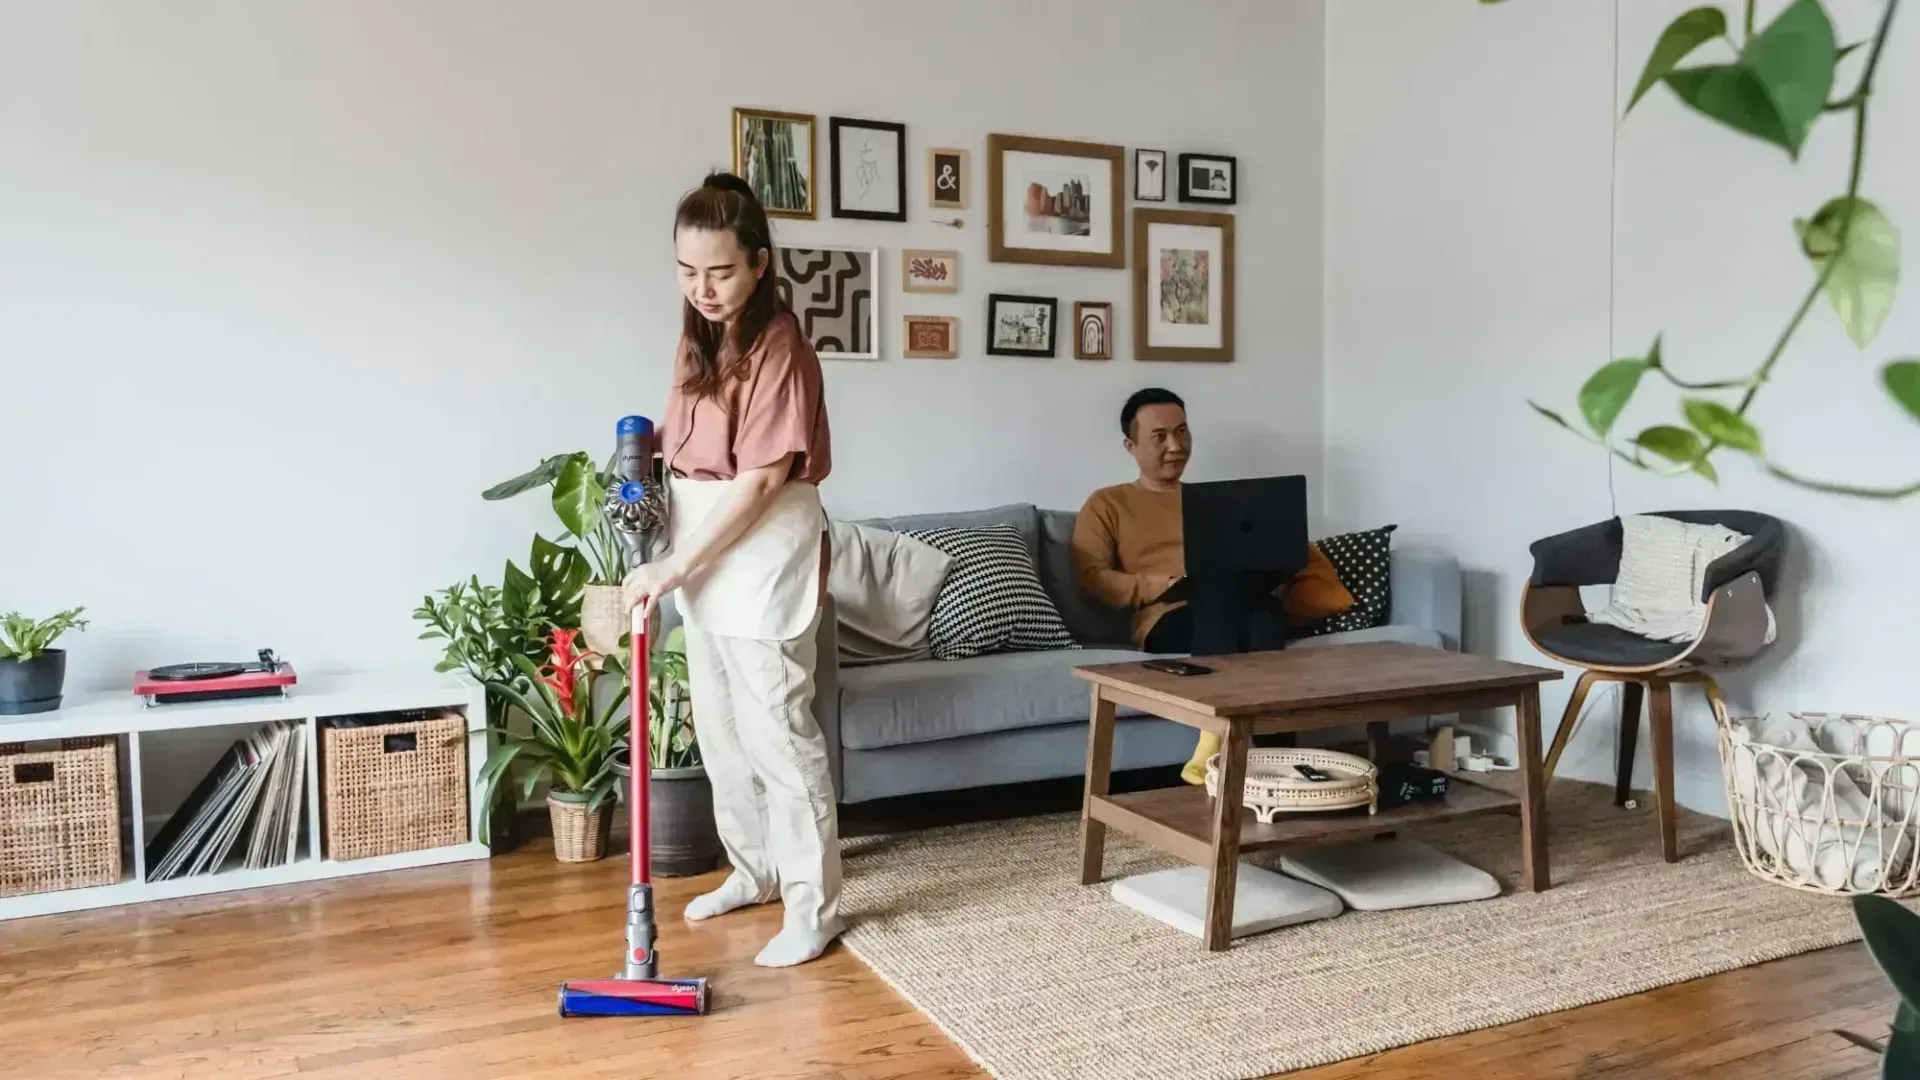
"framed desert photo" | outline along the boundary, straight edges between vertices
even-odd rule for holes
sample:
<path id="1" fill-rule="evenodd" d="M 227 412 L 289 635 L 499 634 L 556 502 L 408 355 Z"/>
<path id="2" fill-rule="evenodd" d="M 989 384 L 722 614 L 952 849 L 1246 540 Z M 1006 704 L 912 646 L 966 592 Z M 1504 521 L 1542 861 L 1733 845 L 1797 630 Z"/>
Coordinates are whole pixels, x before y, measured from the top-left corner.
<path id="1" fill-rule="evenodd" d="M 1120 146 L 995 134 L 988 140 L 988 248 L 990 261 L 1110 268 L 1126 267 L 1124 195 L 1125 151 Z"/>
<path id="2" fill-rule="evenodd" d="M 926 358 L 949 359 L 958 356 L 957 318 L 949 316 L 909 315 L 903 317 L 903 356 L 910 358 Z"/>
<path id="3" fill-rule="evenodd" d="M 1112 304 L 1105 302 L 1076 302 L 1074 306 L 1075 325 L 1074 354 L 1077 359 L 1107 360 L 1112 358 Z"/>
<path id="4" fill-rule="evenodd" d="M 733 109 L 733 172 L 744 179 L 753 189 L 770 217 L 816 218 L 814 151 L 815 117 L 811 115 L 740 108 Z"/>
<path id="5" fill-rule="evenodd" d="M 1166 200 L 1166 184 L 1167 156 L 1165 150 L 1135 149 L 1134 154 L 1134 197 L 1137 201 L 1162 202 Z"/>
<path id="6" fill-rule="evenodd" d="M 832 217 L 897 222 L 906 220 L 905 125 L 889 122 L 832 117 L 830 121 Z"/>
<path id="7" fill-rule="evenodd" d="M 776 289 L 800 322 L 801 329 L 821 359 L 878 359 L 879 253 L 877 249 L 784 247 L 776 249 Z"/>
<path id="8" fill-rule="evenodd" d="M 1055 329 L 1057 302 L 1055 298 L 993 293 L 988 299 L 989 340 L 986 351 L 990 355 L 1052 358 L 1055 354 Z"/>
<path id="9" fill-rule="evenodd" d="M 1179 197 L 1182 201 L 1213 203 L 1231 205 L 1237 202 L 1237 158 L 1227 156 L 1200 154 L 1182 154 L 1179 159 Z"/>
<path id="10" fill-rule="evenodd" d="M 1138 360 L 1231 361 L 1234 355 L 1234 215 L 1221 213 L 1135 208 L 1133 223 L 1134 265 L 1134 353 Z"/>
<path id="11" fill-rule="evenodd" d="M 925 250 L 907 249 L 900 253 L 903 292 L 912 293 L 957 293 L 959 289 L 959 252 L 950 250 Z"/>
<path id="12" fill-rule="evenodd" d="M 938 209 L 964 210 L 969 208 L 971 192 L 970 183 L 971 153 L 966 148 L 935 148 L 927 149 L 927 174 L 928 206 Z"/>

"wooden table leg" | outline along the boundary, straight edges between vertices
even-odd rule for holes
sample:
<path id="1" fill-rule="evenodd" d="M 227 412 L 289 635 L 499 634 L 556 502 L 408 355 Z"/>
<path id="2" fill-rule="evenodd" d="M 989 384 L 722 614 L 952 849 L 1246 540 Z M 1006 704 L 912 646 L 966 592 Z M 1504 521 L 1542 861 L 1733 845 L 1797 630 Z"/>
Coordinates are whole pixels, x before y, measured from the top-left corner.
<path id="1" fill-rule="evenodd" d="M 1093 799 L 1109 792 L 1116 705 L 1103 697 L 1100 686 L 1092 687 L 1082 822 L 1082 858 L 1081 881 L 1084 886 L 1099 882 L 1103 874 L 1105 824 L 1092 818 Z"/>
<path id="2" fill-rule="evenodd" d="M 1674 775 L 1671 684 L 1663 680 L 1655 680 L 1649 686 L 1649 735 L 1652 743 L 1656 805 L 1664 861 L 1671 863 L 1678 861 L 1677 834 L 1677 809 L 1674 793 Z"/>
<path id="3" fill-rule="evenodd" d="M 1534 892 L 1546 891 L 1550 884 L 1545 805 L 1545 782 L 1541 753 L 1540 702 L 1538 684 L 1530 684 L 1523 689 L 1517 707 L 1518 770 L 1521 787 L 1521 826 L 1523 849 L 1523 874 L 1527 888 Z"/>
<path id="4" fill-rule="evenodd" d="M 1212 834 L 1212 862 L 1208 870 L 1207 915 L 1204 931 L 1204 947 L 1209 951 L 1224 951 L 1230 947 L 1232 938 L 1232 917 L 1236 891 L 1240 836 L 1243 811 L 1243 788 L 1248 751 L 1251 741 L 1250 728 L 1244 723 L 1232 722 L 1222 747 L 1219 796 L 1215 801 Z"/>

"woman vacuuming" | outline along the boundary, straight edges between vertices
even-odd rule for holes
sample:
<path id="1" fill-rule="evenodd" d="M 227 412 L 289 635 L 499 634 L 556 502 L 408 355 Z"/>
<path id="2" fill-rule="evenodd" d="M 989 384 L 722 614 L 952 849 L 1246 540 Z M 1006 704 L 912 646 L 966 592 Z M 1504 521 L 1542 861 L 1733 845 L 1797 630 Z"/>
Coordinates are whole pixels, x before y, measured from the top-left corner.
<path id="1" fill-rule="evenodd" d="M 683 330 L 660 440 L 669 479 L 671 549 L 665 557 L 632 570 L 623 584 L 627 603 L 651 613 L 664 595 L 677 589 L 701 754 L 713 786 L 717 829 L 733 869 L 722 886 L 689 902 L 685 917 L 696 921 L 778 897 L 784 902 L 784 927 L 755 959 L 762 966 L 790 966 L 817 958 L 843 929 L 838 913 L 840 874 L 835 801 L 824 738 L 813 715 L 816 637 L 826 582 L 826 517 L 816 488 L 831 469 L 830 435 L 819 359 L 776 291 L 769 220 L 750 187 L 736 176 L 716 173 L 682 199 L 676 214 L 674 240 L 683 299 Z"/>

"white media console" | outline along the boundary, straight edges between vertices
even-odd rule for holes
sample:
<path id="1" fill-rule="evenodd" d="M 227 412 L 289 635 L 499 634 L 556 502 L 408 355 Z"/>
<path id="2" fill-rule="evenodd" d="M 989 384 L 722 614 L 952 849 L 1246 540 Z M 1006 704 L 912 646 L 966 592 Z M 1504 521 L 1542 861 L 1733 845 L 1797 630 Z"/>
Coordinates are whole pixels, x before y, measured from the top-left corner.
<path id="1" fill-rule="evenodd" d="M 129 691 L 70 696 L 59 711 L 21 717 L 0 717 L 0 744 L 89 736 L 117 737 L 122 801 L 123 874 L 120 883 L 0 898 L 0 920 L 287 884 L 486 858 L 491 850 L 476 840 L 482 808 L 471 795 L 487 753 L 484 688 L 464 675 L 413 671 L 304 676 L 282 696 L 151 705 Z M 149 883 L 145 851 L 154 820 L 164 821 L 175 807 L 148 807 L 145 797 L 151 769 L 169 739 L 192 729 L 230 728 L 235 739 L 261 723 L 300 720 L 299 737 L 305 740 L 305 822 L 294 861 L 260 870 L 231 869 Z M 319 721 L 335 717 L 426 709 L 458 710 L 466 716 L 469 807 L 468 841 L 448 846 L 345 861 L 322 858 L 321 787 Z"/>

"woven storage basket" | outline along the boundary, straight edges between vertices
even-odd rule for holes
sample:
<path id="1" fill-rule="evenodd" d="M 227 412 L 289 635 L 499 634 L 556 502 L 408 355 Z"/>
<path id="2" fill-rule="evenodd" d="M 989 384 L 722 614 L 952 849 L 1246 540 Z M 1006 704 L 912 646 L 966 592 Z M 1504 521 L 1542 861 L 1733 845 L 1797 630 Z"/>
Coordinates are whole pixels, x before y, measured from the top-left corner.
<path id="1" fill-rule="evenodd" d="M 610 836 L 612 817 L 607 811 L 610 803 L 605 803 L 589 812 L 585 802 L 557 799 L 549 796 L 548 803 L 556 859 L 563 862 L 592 862 L 602 858 Z"/>
<path id="2" fill-rule="evenodd" d="M 23 744 L 0 744 L 0 897 L 119 883 L 122 873 L 117 744 L 111 737 L 63 739 L 58 749 L 28 752 Z"/>
<path id="3" fill-rule="evenodd" d="M 1781 719 L 1731 719 L 1717 706 L 1718 741 L 1736 848 L 1747 869 L 1766 880 L 1830 897 L 1871 893 L 1901 898 L 1920 892 L 1920 859 L 1915 858 L 1920 784 L 1920 727 L 1900 720 L 1855 715 L 1793 712 Z M 1756 730 L 1763 721 L 1770 730 Z"/>
<path id="4" fill-rule="evenodd" d="M 459 844 L 469 839 L 465 717 L 455 713 L 435 713 L 427 718 L 359 727 L 324 726 L 323 770 L 326 858 L 348 860 Z"/>
<path id="5" fill-rule="evenodd" d="M 1372 762 L 1358 756 L 1332 751 L 1302 748 L 1248 750 L 1242 802 L 1263 823 L 1271 823 L 1281 813 L 1327 811 L 1367 807 L 1370 814 L 1377 812 L 1378 770 Z M 1210 796 L 1218 798 L 1220 754 L 1209 759 L 1206 768 L 1206 788 Z M 1310 765 L 1332 775 L 1328 781 L 1308 780 L 1293 769 L 1296 764 Z"/>

